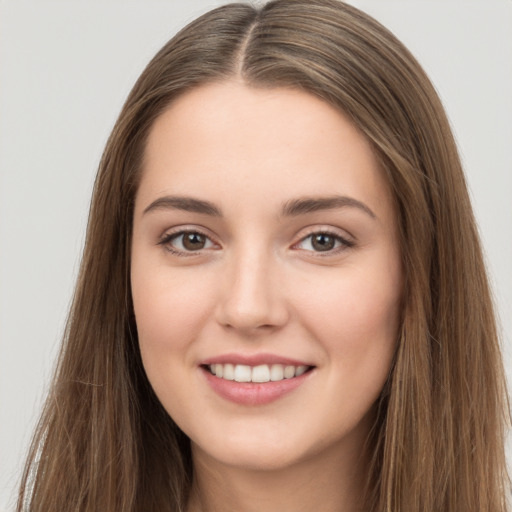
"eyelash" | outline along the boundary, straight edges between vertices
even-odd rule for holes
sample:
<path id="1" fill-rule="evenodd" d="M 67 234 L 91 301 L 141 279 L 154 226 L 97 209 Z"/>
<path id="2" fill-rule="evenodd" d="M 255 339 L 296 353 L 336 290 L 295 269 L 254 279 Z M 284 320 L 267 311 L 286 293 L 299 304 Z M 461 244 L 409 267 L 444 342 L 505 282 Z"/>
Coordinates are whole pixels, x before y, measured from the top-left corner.
<path id="1" fill-rule="evenodd" d="M 333 255 L 355 246 L 354 242 L 345 238 L 334 232 L 329 230 L 316 230 L 301 238 L 293 247 L 294 248 L 303 243 L 308 239 L 316 235 L 324 235 L 334 238 L 335 242 L 340 244 L 338 247 L 325 251 L 304 250 L 307 252 L 315 253 L 317 257 L 325 257 Z M 171 244 L 172 241 L 188 234 L 196 234 L 204 237 L 213 244 L 217 245 L 208 235 L 201 231 L 196 229 L 191 229 L 189 230 L 182 230 L 175 232 L 165 234 L 158 243 L 168 251 L 176 256 L 189 257 L 199 254 L 205 249 L 200 249 L 196 251 L 187 251 L 174 248 Z"/>
<path id="2" fill-rule="evenodd" d="M 178 256 L 187 257 L 196 255 L 201 253 L 203 249 L 195 251 L 186 251 L 174 248 L 171 244 L 172 241 L 181 237 L 188 234 L 193 234 L 200 235 L 204 237 L 213 244 L 216 245 L 213 241 L 210 236 L 200 230 L 196 229 L 185 229 L 178 231 L 165 234 L 157 244 L 164 247 L 168 251 L 174 255 Z"/>
<path id="3" fill-rule="evenodd" d="M 322 251 L 306 250 L 307 252 L 311 252 L 315 254 L 315 257 L 326 257 L 334 255 L 344 251 L 344 250 L 352 248 L 355 246 L 355 242 L 343 237 L 339 234 L 333 231 L 326 229 L 319 229 L 311 232 L 305 236 L 301 238 L 301 240 L 292 246 L 295 247 L 303 243 L 307 240 L 317 235 L 323 235 L 331 237 L 334 239 L 335 243 L 339 243 L 339 246 L 332 249 L 326 251 Z"/>

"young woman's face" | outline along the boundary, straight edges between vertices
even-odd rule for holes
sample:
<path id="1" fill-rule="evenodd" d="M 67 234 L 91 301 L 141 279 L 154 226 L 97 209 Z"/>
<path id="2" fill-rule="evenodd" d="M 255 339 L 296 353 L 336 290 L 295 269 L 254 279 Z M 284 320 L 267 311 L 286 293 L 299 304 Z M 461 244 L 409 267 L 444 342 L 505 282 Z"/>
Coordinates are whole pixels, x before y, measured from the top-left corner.
<path id="1" fill-rule="evenodd" d="M 233 82 L 201 86 L 178 99 L 155 123 L 148 139 L 140 187 L 136 197 L 132 252 L 131 283 L 141 354 L 150 383 L 166 410 L 191 440 L 194 454 L 229 465 L 264 469 L 283 467 L 308 458 L 360 449 L 370 426 L 372 408 L 388 376 L 397 338 L 402 278 L 396 218 L 388 186 L 367 141 L 341 113 L 307 93 L 283 89 L 255 89 Z"/>

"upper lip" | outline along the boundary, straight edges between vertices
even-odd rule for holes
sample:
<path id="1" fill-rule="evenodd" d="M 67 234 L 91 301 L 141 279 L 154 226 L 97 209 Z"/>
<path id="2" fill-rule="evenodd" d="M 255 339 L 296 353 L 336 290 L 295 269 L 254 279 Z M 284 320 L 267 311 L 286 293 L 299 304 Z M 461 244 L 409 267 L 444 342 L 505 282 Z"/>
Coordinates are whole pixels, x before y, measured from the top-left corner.
<path id="1" fill-rule="evenodd" d="M 249 354 L 226 353 L 221 355 L 210 357 L 201 361 L 200 365 L 205 366 L 216 364 L 226 364 L 256 366 L 265 364 L 270 365 L 275 364 L 279 364 L 287 366 L 315 366 L 307 362 L 291 358 L 269 353 Z"/>

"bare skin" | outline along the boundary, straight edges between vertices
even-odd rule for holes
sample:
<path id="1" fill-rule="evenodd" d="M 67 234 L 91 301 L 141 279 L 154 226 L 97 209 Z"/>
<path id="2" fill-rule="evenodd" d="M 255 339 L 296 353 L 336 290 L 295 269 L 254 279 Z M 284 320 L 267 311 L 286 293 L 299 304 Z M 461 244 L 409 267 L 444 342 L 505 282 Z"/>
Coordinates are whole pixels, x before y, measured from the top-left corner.
<path id="1" fill-rule="evenodd" d="M 136 197 L 132 251 L 131 284 L 142 358 L 149 380 L 164 407 L 191 440 L 195 478 L 187 512 L 352 512 L 359 510 L 367 469 L 365 444 L 372 422 L 372 410 L 389 373 L 397 337 L 402 278 L 396 216 L 388 185 L 368 142 L 343 114 L 309 94 L 289 89 L 255 89 L 235 81 L 200 86 L 181 97 L 156 121 L 149 135 L 140 185 Z"/>
<path id="2" fill-rule="evenodd" d="M 194 486 L 191 495 L 187 512 L 307 512 L 318 510 L 325 512 L 360 512 L 364 510 L 359 498 L 364 492 L 363 484 L 367 465 L 367 458 L 359 449 L 361 440 L 354 440 L 352 453 L 345 449 L 344 459 L 340 460 L 338 451 L 322 454 L 316 458 L 288 468 L 261 471 L 247 470 L 225 466 L 220 467 L 204 453 L 196 457 Z"/>

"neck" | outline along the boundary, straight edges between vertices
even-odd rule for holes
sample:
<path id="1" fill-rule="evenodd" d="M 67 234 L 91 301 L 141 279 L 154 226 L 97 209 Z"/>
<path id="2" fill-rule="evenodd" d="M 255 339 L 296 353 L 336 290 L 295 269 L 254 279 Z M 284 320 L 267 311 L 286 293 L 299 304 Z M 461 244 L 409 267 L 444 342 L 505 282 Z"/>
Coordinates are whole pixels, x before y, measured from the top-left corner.
<path id="1" fill-rule="evenodd" d="M 363 493 L 367 468 L 367 459 L 362 454 L 361 444 L 355 444 L 347 450 L 333 450 L 331 446 L 327 453 L 318 454 L 308 459 L 283 468 L 262 470 L 236 467 L 226 465 L 212 458 L 193 445 L 194 481 L 187 512 L 260 512 L 264 511 L 297 512 L 359 512 L 363 510 L 361 500 Z"/>

